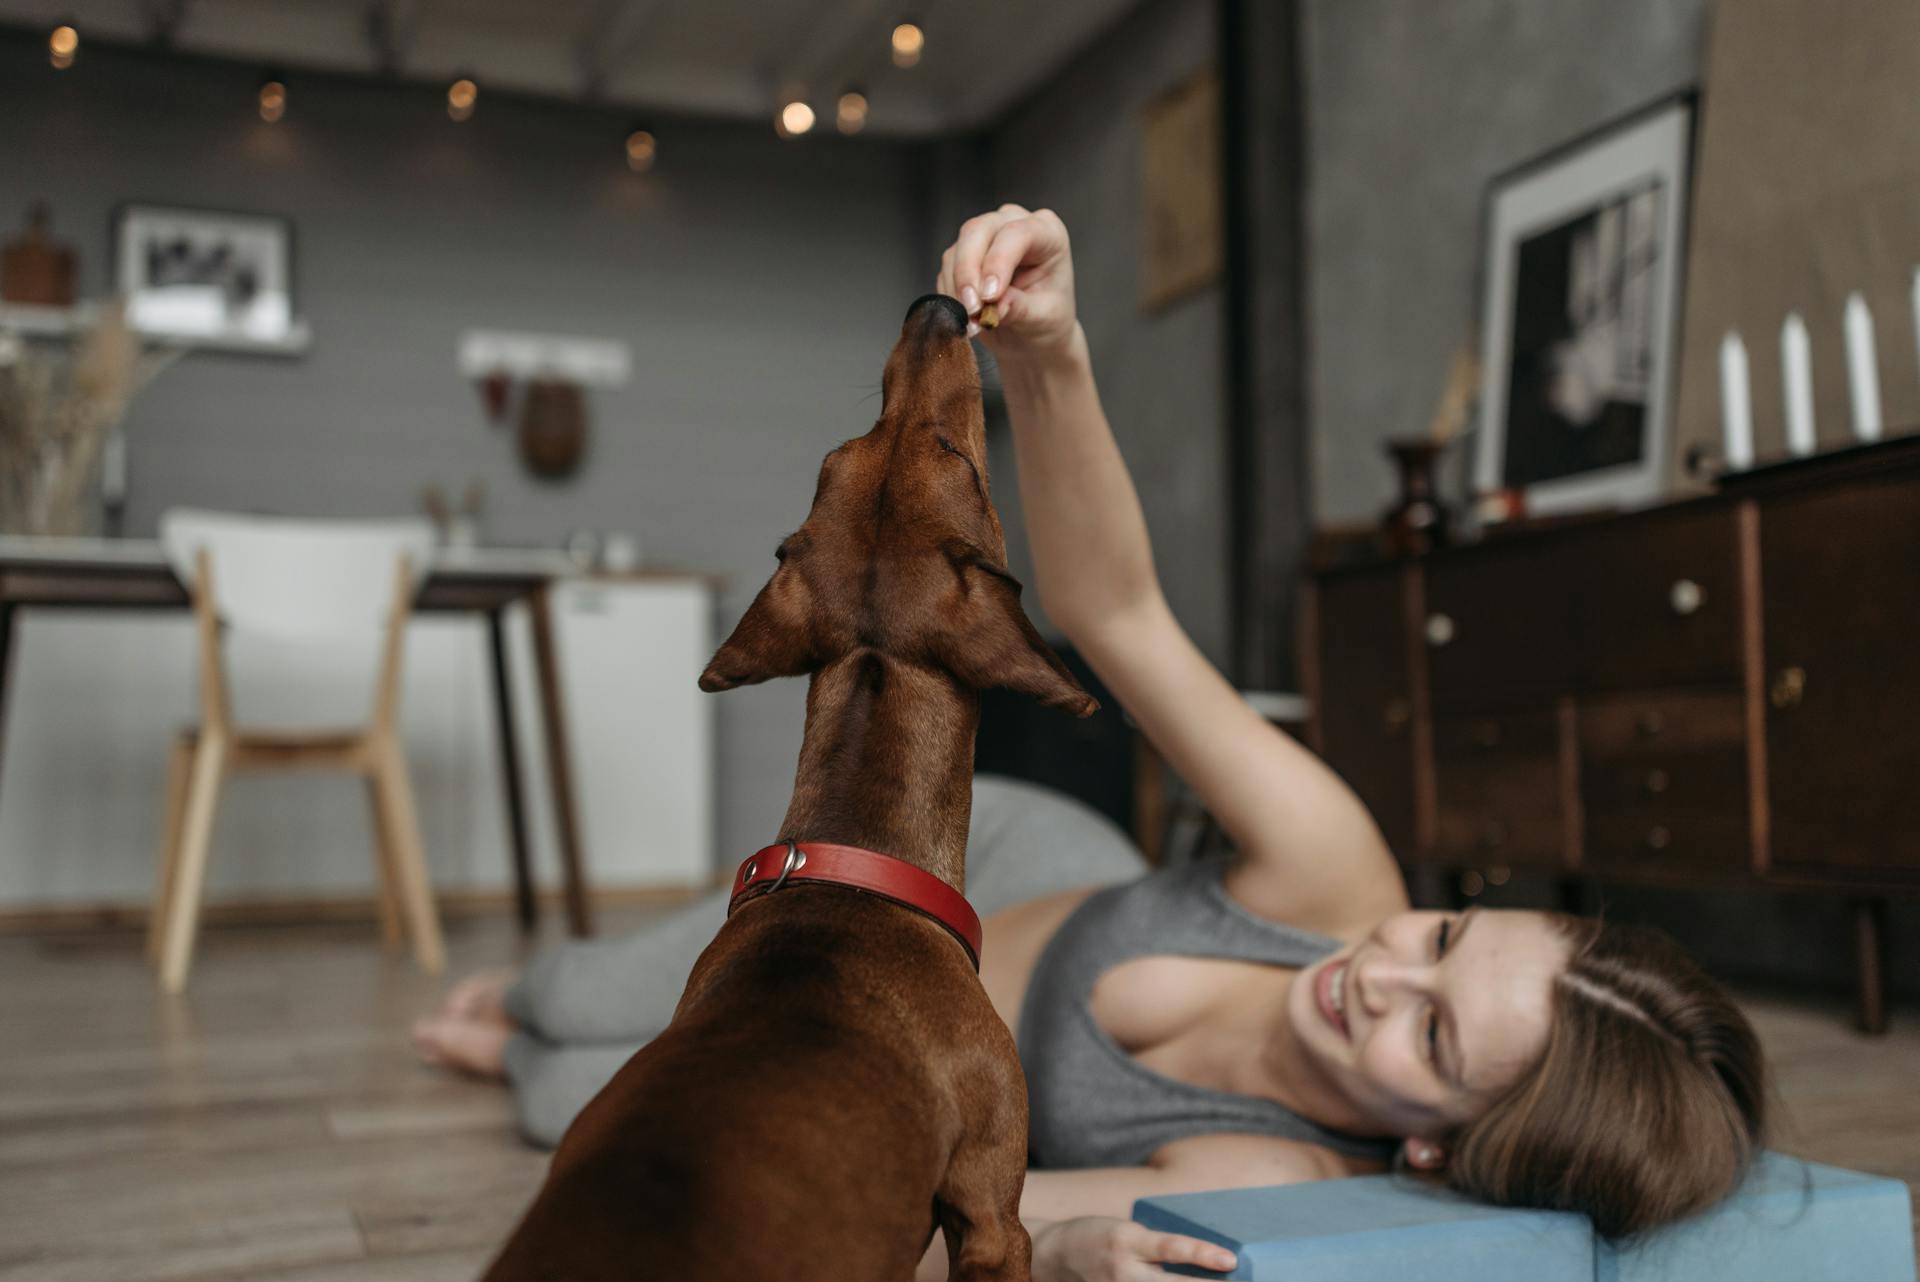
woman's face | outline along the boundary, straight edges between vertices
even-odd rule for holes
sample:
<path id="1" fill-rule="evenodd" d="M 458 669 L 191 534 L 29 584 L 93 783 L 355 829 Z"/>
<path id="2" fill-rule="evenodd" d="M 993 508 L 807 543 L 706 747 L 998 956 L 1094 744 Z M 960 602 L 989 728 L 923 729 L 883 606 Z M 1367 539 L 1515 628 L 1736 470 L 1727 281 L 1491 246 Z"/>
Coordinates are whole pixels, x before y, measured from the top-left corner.
<path id="1" fill-rule="evenodd" d="M 1553 980 L 1568 964 L 1569 944 L 1541 913 L 1472 909 L 1466 913 L 1405 912 L 1386 919 L 1365 938 L 1302 971 L 1289 994 L 1287 1017 L 1308 1059 L 1324 1082 L 1376 1127 L 1401 1137 L 1437 1137 L 1473 1119 L 1543 1053 L 1549 1029 Z"/>

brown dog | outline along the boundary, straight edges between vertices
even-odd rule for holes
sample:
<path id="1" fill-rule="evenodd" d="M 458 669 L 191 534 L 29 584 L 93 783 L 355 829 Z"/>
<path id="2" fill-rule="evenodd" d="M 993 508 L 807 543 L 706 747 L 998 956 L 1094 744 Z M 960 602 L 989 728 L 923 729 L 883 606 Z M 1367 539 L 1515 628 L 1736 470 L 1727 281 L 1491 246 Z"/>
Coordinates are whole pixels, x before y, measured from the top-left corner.
<path id="1" fill-rule="evenodd" d="M 564 1136 L 543 1189 L 486 1277 L 497 1282 L 658 1278 L 682 1282 L 906 1282 L 937 1227 L 945 1232 L 953 1279 L 1027 1279 L 1030 1243 L 1017 1215 L 1026 1161 L 1025 1087 L 1011 1035 L 989 1004 L 966 950 L 930 916 L 844 886 L 798 881 L 742 902 L 695 966 L 670 1027 L 626 1064 Z M 894 856 L 962 890 L 979 688 L 1007 686 L 1082 716 L 1096 707 L 1030 625 L 1004 563 L 1004 535 L 989 497 L 978 372 L 958 303 L 932 294 L 912 305 L 885 371 L 880 422 L 826 456 L 808 519 L 776 552 L 781 563 L 699 680 L 707 691 L 811 673 L 803 747 L 782 839 L 851 845 Z"/>

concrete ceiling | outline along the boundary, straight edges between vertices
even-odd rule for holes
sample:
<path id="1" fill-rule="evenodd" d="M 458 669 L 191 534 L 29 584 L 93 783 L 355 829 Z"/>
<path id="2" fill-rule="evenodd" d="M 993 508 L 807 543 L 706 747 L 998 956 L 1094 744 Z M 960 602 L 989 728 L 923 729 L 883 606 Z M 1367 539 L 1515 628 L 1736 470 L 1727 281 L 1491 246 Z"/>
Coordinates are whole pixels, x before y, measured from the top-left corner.
<path id="1" fill-rule="evenodd" d="M 982 125 L 1041 83 L 1118 19 L 1136 0 L 640 0 L 0 0 L 0 24 L 49 29 L 68 20 L 80 31 L 82 59 L 88 38 L 165 47 L 297 70 L 305 67 L 441 83 L 464 73 L 491 87 L 636 109 L 771 122 L 786 87 L 796 84 L 829 127 L 836 97 L 846 85 L 862 85 L 870 99 L 869 131 L 898 136 L 932 136 Z M 917 67 L 893 66 L 889 38 L 895 23 L 910 16 L 926 33 L 925 51 Z"/>

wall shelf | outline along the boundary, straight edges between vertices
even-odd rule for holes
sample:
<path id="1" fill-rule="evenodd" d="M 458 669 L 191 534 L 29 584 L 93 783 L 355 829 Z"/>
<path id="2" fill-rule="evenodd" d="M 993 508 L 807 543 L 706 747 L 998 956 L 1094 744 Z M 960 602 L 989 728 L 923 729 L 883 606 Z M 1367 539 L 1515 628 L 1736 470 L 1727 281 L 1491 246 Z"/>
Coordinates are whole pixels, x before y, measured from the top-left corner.
<path id="1" fill-rule="evenodd" d="M 0 302 L 0 333 L 35 339 L 67 340 L 83 331 L 99 311 L 99 302 L 83 302 L 64 307 Z M 152 345 L 186 350 L 276 356 L 303 355 L 312 345 L 311 327 L 303 320 L 295 320 L 285 338 L 264 341 L 236 335 L 183 336 L 142 331 L 142 338 Z"/>

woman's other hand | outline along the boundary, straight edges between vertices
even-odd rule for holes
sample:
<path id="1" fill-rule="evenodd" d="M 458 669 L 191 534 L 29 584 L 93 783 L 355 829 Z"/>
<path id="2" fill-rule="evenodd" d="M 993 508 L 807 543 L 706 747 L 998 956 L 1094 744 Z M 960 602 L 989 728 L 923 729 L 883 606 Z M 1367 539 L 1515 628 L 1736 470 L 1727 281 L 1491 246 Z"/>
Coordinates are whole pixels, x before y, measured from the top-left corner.
<path id="1" fill-rule="evenodd" d="M 1234 1253 L 1217 1245 L 1181 1235 L 1152 1230 L 1126 1220 L 1102 1217 L 1086 1217 L 1043 1224 L 1033 1229 L 1033 1276 L 1036 1282 L 1152 1282 L 1172 1276 L 1159 1267 L 1164 1264 L 1188 1265 L 1223 1273 L 1232 1269 L 1237 1261 Z"/>
<path id="2" fill-rule="evenodd" d="M 969 333 L 976 333 L 979 314 L 988 303 L 998 305 L 998 326 L 984 332 L 986 344 L 1002 362 L 1054 356 L 1070 350 L 1077 327 L 1070 242 L 1065 224 L 1050 210 L 1029 211 L 1015 204 L 966 220 L 953 244 L 944 252 L 936 289 L 961 301 L 971 318 Z"/>

